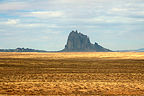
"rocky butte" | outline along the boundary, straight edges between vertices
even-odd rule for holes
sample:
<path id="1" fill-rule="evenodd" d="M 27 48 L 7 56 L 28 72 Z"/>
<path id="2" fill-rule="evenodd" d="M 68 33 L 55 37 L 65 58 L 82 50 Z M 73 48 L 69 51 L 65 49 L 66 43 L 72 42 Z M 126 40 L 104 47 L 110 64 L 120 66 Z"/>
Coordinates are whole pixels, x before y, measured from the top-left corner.
<path id="1" fill-rule="evenodd" d="M 101 46 L 97 43 L 93 44 L 91 43 L 88 36 L 76 31 L 72 31 L 72 33 L 71 31 L 68 37 L 67 44 L 66 44 L 64 49 L 60 51 L 63 52 L 110 52 L 112 51 Z"/>

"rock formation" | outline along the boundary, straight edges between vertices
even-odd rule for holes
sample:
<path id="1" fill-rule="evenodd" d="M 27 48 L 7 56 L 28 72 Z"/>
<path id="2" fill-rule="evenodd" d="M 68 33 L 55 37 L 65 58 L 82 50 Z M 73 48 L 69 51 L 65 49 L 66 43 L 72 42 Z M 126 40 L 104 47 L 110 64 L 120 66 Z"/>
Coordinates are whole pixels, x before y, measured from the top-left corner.
<path id="1" fill-rule="evenodd" d="M 72 31 L 69 35 L 68 37 L 67 44 L 66 44 L 64 49 L 60 51 L 65 52 L 107 52 L 111 51 L 111 50 L 104 48 L 101 46 L 97 44 L 99 43 L 91 44 L 91 43 L 87 35 L 81 34 L 83 33 L 79 33 L 76 31 Z"/>

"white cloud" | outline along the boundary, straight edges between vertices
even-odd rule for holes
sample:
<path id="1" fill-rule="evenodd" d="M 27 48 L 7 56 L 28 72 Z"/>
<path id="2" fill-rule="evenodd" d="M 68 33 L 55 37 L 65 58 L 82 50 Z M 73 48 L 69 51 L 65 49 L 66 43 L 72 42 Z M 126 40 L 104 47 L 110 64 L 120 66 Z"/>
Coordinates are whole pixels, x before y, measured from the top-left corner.
<path id="1" fill-rule="evenodd" d="M 24 22 L 24 20 L 16 19 L 7 19 L 9 20 L 2 21 L 1 20 L 0 25 L 7 27 L 7 28 L 11 26 L 11 27 L 16 28 L 38 28 L 42 27 L 47 28 L 60 28 L 64 27 L 56 24 L 52 24 L 40 22 L 39 23 L 29 22 Z M 1 29 L 0 31 L 2 31 Z"/>
<path id="2" fill-rule="evenodd" d="M 18 19 L 8 19 L 8 21 L 4 23 L 7 24 L 12 25 L 17 24 L 21 21 Z"/>
<path id="3" fill-rule="evenodd" d="M 16 27 L 23 28 L 27 28 L 38 27 L 36 28 L 40 27 L 51 28 L 58 28 L 62 27 L 55 24 L 51 24 L 41 23 L 20 23 L 22 24 L 17 24 Z"/>
<path id="4" fill-rule="evenodd" d="M 73 18 L 69 19 L 71 18 L 67 19 L 67 21 L 72 22 L 78 22 L 83 25 L 87 24 L 87 26 L 94 24 L 109 24 L 107 23 L 112 24 L 117 23 L 118 24 L 122 23 L 123 24 L 130 24 L 143 23 L 144 19 L 142 18 L 135 18 L 123 16 L 96 16 L 98 17 L 86 18 Z M 99 26 L 101 25 L 96 25 Z"/>
<path id="5" fill-rule="evenodd" d="M 101 16 L 103 17 L 94 18 L 93 21 L 107 23 L 134 23 L 144 21 L 144 19 L 140 18 L 139 19 L 135 18 L 126 17 L 120 16 Z"/>
<path id="6" fill-rule="evenodd" d="M 55 11 L 35 11 L 37 12 L 32 12 L 26 13 L 28 14 L 23 16 L 29 17 L 33 17 L 44 18 L 45 19 L 46 18 L 50 18 L 63 17 L 64 15 L 64 13 L 63 12 Z"/>
<path id="7" fill-rule="evenodd" d="M 33 24 L 28 24 L 20 23 L 22 24 L 17 24 L 16 27 L 25 28 L 38 27 L 44 26 L 43 25 L 43 24 L 31 23 Z"/>
<path id="8" fill-rule="evenodd" d="M 28 4 L 24 2 L 9 2 L 5 3 L 0 3 L 0 10 L 3 11 L 14 10 L 18 10 L 23 9 L 28 7 Z"/>
<path id="9" fill-rule="evenodd" d="M 3 25 L 16 25 L 20 23 L 20 19 L 9 19 L 5 21 L 1 21 L 0 24 Z"/>
<path id="10" fill-rule="evenodd" d="M 118 12 L 121 11 L 128 11 L 128 9 L 124 8 L 112 8 L 111 12 L 112 11 Z"/>

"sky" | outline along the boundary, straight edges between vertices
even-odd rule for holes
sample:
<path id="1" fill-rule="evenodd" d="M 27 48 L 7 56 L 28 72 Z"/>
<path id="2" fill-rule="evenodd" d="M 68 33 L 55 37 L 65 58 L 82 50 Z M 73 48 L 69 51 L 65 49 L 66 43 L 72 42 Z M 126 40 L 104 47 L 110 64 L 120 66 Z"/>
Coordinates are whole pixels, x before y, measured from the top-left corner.
<path id="1" fill-rule="evenodd" d="M 4 49 L 15 48 L 20 47 L 31 48 L 51 51 L 55 51 L 63 49 L 66 43 L 69 33 L 73 30 L 77 30 L 82 33 L 88 35 L 92 44 L 96 42 L 106 48 L 113 50 L 124 50 L 144 48 L 144 0 L 0 0 L 0 49 Z"/>

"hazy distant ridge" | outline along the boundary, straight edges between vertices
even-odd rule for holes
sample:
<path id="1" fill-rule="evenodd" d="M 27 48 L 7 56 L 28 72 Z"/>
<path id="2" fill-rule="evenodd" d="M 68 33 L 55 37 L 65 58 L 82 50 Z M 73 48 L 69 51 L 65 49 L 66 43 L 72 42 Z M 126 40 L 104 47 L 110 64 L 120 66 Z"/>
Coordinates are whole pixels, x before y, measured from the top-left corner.
<path id="1" fill-rule="evenodd" d="M 142 49 L 130 50 L 117 50 L 120 52 L 144 52 L 144 48 L 140 48 Z"/>
<path id="2" fill-rule="evenodd" d="M 26 48 L 18 48 L 14 49 L 0 49 L 0 52 L 48 52 L 44 50 L 39 50 Z"/>

